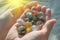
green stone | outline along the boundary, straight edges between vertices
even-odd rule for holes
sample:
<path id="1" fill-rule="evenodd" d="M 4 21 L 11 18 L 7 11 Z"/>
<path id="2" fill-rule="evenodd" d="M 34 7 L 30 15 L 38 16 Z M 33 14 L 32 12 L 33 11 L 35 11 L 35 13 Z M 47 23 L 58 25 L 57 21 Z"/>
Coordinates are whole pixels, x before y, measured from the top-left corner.
<path id="1" fill-rule="evenodd" d="M 44 13 L 42 12 L 38 12 L 38 16 L 37 14 L 38 17 L 43 16 L 44 16 Z"/>
<path id="2" fill-rule="evenodd" d="M 42 16 L 38 18 L 43 22 L 45 22 L 44 17 Z"/>
<path id="3" fill-rule="evenodd" d="M 27 12 L 26 15 L 26 17 L 30 19 L 31 21 L 32 19 L 32 15 L 33 17 L 32 12 Z"/>
<path id="4" fill-rule="evenodd" d="M 24 26 L 19 26 L 18 29 L 17 29 L 19 34 L 21 35 L 25 35 L 26 33 L 26 27 Z"/>
<path id="5" fill-rule="evenodd" d="M 31 23 L 34 24 L 36 23 L 32 20 Z"/>
<path id="6" fill-rule="evenodd" d="M 32 17 L 34 21 L 37 21 L 39 19 L 35 16 Z"/>

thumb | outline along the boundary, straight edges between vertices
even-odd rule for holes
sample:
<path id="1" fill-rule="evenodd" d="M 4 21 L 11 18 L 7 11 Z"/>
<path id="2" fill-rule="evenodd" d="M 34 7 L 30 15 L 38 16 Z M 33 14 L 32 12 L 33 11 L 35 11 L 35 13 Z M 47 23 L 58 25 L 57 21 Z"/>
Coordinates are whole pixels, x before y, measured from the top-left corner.
<path id="1" fill-rule="evenodd" d="M 56 22 L 56 19 L 50 19 L 52 20 L 48 20 L 43 27 L 42 30 L 45 34 L 49 35 L 50 32 L 53 26 Z"/>

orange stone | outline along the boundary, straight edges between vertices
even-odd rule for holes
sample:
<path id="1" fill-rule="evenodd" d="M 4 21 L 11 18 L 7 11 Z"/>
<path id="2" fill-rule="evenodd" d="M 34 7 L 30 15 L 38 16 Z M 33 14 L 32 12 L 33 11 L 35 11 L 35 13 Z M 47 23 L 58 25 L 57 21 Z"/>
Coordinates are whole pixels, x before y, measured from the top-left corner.
<path id="1" fill-rule="evenodd" d="M 42 29 L 42 25 L 39 25 L 38 28 L 38 30 L 41 30 Z"/>
<path id="2" fill-rule="evenodd" d="M 37 16 L 38 12 L 34 10 L 33 13 L 32 11 L 33 16 Z"/>

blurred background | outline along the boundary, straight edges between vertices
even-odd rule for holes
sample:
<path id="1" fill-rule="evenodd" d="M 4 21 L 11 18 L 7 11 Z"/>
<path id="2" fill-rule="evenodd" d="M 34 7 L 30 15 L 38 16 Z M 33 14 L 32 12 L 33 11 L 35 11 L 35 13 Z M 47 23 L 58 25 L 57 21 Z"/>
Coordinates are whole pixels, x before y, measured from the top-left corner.
<path id="1" fill-rule="evenodd" d="M 54 26 L 49 36 L 49 40 L 60 40 L 60 0 L 0 0 L 0 15 L 4 13 L 6 11 L 11 8 L 18 7 L 18 6 L 23 5 L 29 2 L 33 1 L 37 1 L 42 5 L 44 5 L 48 7 L 46 8 L 51 8 L 52 12 L 52 14 L 51 18 L 56 18 L 57 20 L 57 22 Z"/>

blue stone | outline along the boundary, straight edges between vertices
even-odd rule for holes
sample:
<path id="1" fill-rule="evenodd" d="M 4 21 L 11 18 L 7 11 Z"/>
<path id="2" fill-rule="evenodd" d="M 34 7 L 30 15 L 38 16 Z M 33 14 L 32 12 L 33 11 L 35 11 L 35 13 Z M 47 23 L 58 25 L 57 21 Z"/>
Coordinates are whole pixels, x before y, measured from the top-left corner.
<path id="1" fill-rule="evenodd" d="M 26 15 L 27 18 L 32 19 L 32 15 L 33 17 L 32 12 L 27 12 Z"/>

